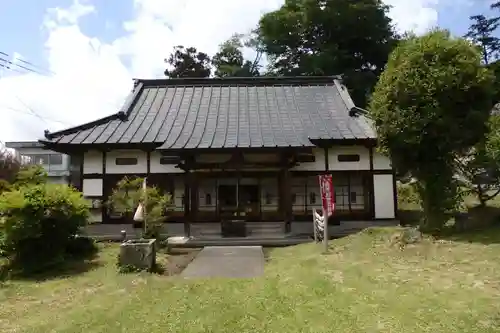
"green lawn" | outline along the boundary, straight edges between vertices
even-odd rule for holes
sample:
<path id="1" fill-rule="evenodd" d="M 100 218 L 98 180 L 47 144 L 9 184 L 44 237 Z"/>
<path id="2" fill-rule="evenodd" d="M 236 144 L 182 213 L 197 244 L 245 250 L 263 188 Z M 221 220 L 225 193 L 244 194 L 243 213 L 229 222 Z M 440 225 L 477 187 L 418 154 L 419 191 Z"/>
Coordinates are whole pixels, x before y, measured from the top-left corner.
<path id="1" fill-rule="evenodd" d="M 27 281 L 13 281 L 0 288 L 0 332 L 107 332 L 335 332 L 500 332 L 500 229 L 473 235 L 463 235 L 461 239 L 434 241 L 427 240 L 401 250 L 389 242 L 396 229 L 368 229 L 362 233 L 331 242 L 329 255 L 318 255 L 321 246 L 313 244 L 270 250 L 265 276 L 250 280 L 234 280 L 220 279 L 187 281 L 179 278 L 144 274 L 117 274 L 115 265 L 118 246 L 105 245 L 97 261 L 87 267 L 87 271 L 64 278 L 59 277 L 41 282 Z"/>

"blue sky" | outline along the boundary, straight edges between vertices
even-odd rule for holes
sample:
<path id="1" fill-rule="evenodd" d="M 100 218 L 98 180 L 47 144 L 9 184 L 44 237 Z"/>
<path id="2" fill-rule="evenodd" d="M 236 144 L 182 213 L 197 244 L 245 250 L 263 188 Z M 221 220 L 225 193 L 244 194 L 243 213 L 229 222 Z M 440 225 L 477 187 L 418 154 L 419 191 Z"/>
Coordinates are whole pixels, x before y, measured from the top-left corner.
<path id="1" fill-rule="evenodd" d="M 2 0 L 5 2 L 0 12 L 0 51 L 10 54 L 18 52 L 31 62 L 41 66 L 47 66 L 44 45 L 48 32 L 42 27 L 47 8 L 65 8 L 71 6 L 74 0 Z M 103 0 L 94 2 L 97 11 L 83 18 L 79 21 L 82 32 L 90 36 L 97 36 L 101 39 L 108 42 L 113 40 L 123 34 L 122 22 L 132 19 L 133 6 L 132 1 L 122 0 Z"/>
<path id="2" fill-rule="evenodd" d="M 469 17 L 473 15 L 482 14 L 486 16 L 500 16 L 500 10 L 491 10 L 490 5 L 494 0 L 472 0 L 460 4 L 460 0 L 457 0 L 456 3 L 451 2 L 438 6 L 438 26 L 448 29 L 456 34 L 461 35 L 465 34 L 468 28 L 470 22 Z"/>
<path id="3" fill-rule="evenodd" d="M 10 55 L 19 54 L 25 60 L 51 71 L 51 75 L 40 76 L 30 72 L 20 73 L 9 71 L 0 71 L 0 111 L 2 118 L 0 125 L 0 141 L 31 140 L 38 139 L 45 129 L 54 130 L 89 121 L 116 112 L 132 86 L 132 77 L 148 78 L 162 76 L 165 58 L 176 44 L 191 45 L 210 54 L 215 52 L 218 45 L 236 32 L 245 32 L 254 27 L 262 13 L 279 8 L 284 0 L 0 0 L 0 51 Z M 383 0 L 392 7 L 390 14 L 399 30 L 412 30 L 420 34 L 435 25 L 452 30 L 454 34 L 463 35 L 467 29 L 470 15 L 481 13 L 488 14 L 490 0 Z"/>
<path id="4" fill-rule="evenodd" d="M 18 52 L 31 61 L 42 66 L 47 66 L 43 46 L 47 36 L 47 31 L 41 27 L 48 8 L 58 7 L 63 8 L 69 7 L 74 0 L 3 0 L 0 15 L 0 51 L 8 53 Z M 121 22 L 133 19 L 133 3 L 129 0 L 101 0 L 91 3 L 96 7 L 96 11 L 80 20 L 80 28 L 86 35 L 98 37 L 104 41 L 109 42 L 124 34 Z M 488 0 L 472 0 L 474 3 L 461 3 L 461 1 L 449 2 L 437 5 L 438 17 L 437 25 L 448 29 L 457 34 L 463 34 L 467 29 L 469 23 L 468 16 L 478 13 L 491 13 Z"/>

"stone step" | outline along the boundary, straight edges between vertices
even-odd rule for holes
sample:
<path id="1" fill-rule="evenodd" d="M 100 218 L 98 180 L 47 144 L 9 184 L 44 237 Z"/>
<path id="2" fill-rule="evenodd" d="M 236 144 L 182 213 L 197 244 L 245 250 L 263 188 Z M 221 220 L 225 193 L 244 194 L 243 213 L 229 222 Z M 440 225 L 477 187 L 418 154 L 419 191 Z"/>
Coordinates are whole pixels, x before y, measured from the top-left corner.
<path id="1" fill-rule="evenodd" d="M 192 223 L 190 226 L 191 235 L 196 237 L 197 236 L 220 236 L 221 234 L 221 224 L 219 223 Z"/>
<path id="2" fill-rule="evenodd" d="M 184 242 L 173 243 L 171 246 L 172 248 L 177 247 L 193 247 L 216 246 L 262 246 L 266 247 L 288 246 L 311 242 L 313 241 L 310 237 L 294 238 L 288 238 L 280 237 L 278 238 L 227 238 L 209 239 L 205 238 L 201 239 L 190 239 Z"/>
<path id="3" fill-rule="evenodd" d="M 268 236 L 281 235 L 285 233 L 285 224 L 282 222 L 249 222 L 246 226 L 248 234 L 251 236 Z"/>

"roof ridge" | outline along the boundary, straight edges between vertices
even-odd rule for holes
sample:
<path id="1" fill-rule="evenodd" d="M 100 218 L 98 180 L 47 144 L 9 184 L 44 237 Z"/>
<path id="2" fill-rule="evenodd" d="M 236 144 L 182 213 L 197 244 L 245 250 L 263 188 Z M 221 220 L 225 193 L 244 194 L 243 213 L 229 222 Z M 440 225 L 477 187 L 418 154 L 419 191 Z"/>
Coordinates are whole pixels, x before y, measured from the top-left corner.
<path id="1" fill-rule="evenodd" d="M 274 85 L 299 85 L 322 84 L 334 84 L 335 80 L 340 80 L 342 76 L 336 75 L 334 76 L 272 76 L 250 77 L 235 77 L 213 78 L 190 77 L 182 78 L 141 79 L 134 79 L 137 84 L 142 84 L 145 86 L 180 86 L 187 85 L 191 86 L 196 85 L 205 85 L 209 84 L 213 86 L 222 85 Z"/>

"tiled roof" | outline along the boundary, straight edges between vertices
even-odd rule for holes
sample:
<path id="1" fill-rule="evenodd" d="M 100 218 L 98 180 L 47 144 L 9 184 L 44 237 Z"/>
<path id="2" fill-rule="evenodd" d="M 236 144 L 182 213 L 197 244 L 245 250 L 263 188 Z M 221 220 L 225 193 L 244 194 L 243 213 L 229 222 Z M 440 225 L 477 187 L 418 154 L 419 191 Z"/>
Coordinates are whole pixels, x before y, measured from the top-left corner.
<path id="1" fill-rule="evenodd" d="M 134 89 L 121 111 L 116 114 L 85 124 L 54 133 L 46 132 L 45 139 L 40 141 L 47 144 L 87 145 L 106 144 L 153 144 L 160 149 L 226 148 L 239 147 L 290 147 L 313 146 L 311 139 L 331 139 L 335 140 L 352 139 L 375 139 L 375 133 L 369 120 L 362 116 L 350 116 L 349 112 L 354 106 L 345 88 L 333 77 L 287 77 L 279 78 L 187 79 L 137 80 Z"/>

